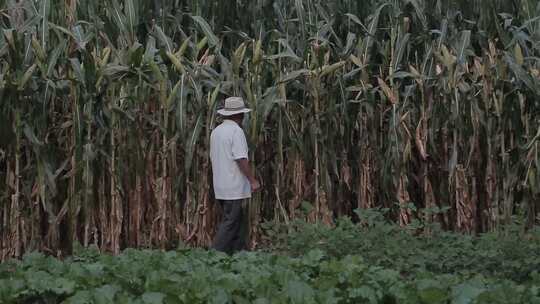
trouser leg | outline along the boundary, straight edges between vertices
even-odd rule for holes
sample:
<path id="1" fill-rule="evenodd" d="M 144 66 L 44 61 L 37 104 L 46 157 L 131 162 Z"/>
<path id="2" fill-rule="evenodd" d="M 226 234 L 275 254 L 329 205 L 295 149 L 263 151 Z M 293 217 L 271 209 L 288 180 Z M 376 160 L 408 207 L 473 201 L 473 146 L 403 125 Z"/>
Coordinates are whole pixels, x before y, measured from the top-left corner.
<path id="1" fill-rule="evenodd" d="M 234 249 L 234 240 L 238 238 L 242 222 L 242 200 L 235 200 L 233 201 L 220 201 L 223 208 L 223 214 L 222 219 L 218 227 L 218 230 L 214 241 L 213 248 L 216 250 L 228 253 L 232 253 Z"/>
<path id="2" fill-rule="evenodd" d="M 246 213 L 246 207 L 242 201 L 241 204 L 241 210 L 240 208 L 241 215 L 240 226 L 238 230 L 238 232 L 235 237 L 232 241 L 232 248 L 233 252 L 236 252 L 241 251 L 246 249 L 246 237 L 248 232 L 247 229 L 248 225 L 247 221 L 248 217 Z"/>

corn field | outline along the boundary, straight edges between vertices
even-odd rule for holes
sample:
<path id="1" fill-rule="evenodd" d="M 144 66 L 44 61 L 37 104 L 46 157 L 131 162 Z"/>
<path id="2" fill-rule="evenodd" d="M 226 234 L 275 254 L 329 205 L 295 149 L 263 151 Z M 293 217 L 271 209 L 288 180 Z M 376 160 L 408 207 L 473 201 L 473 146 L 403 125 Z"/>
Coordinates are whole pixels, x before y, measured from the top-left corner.
<path id="1" fill-rule="evenodd" d="M 213 203 L 208 148 L 209 134 L 219 119 L 215 113 L 225 96 L 241 95 L 253 110 L 245 126 L 254 167 L 264 187 L 249 203 L 250 247 L 260 246 L 263 221 L 289 222 L 298 217 L 331 225 L 337 216 L 352 216 L 357 208 L 387 208 L 389 217 L 405 227 L 420 220 L 465 233 L 489 232 L 517 219 L 534 225 L 540 210 L 540 144 L 540 6 L 536 0 L 372 0 L 368 1 L 276 0 L 197 1 L 191 0 L 123 0 L 101 1 L 53 0 L 0 0 L 0 245 L 0 261 L 35 249 L 59 256 L 69 254 L 74 242 L 117 254 L 125 247 L 170 248 L 182 243 L 204 247 L 212 241 L 219 211 Z"/>

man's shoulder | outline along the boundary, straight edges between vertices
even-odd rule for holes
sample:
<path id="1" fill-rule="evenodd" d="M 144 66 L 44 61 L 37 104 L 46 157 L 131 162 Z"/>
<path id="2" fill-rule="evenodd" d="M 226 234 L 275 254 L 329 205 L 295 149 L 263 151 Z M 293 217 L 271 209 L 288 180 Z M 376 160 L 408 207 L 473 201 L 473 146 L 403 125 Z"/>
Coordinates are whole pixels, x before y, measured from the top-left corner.
<path id="1" fill-rule="evenodd" d="M 243 130 L 236 124 L 222 123 L 212 130 L 211 135 L 212 136 L 218 136 L 222 138 L 225 137 L 230 137 L 234 136 L 237 132 L 241 132 L 243 135 Z"/>
<path id="2" fill-rule="evenodd" d="M 212 130 L 212 133 L 217 133 L 225 131 L 227 128 L 227 126 L 223 123 L 222 123 L 218 125 Z"/>

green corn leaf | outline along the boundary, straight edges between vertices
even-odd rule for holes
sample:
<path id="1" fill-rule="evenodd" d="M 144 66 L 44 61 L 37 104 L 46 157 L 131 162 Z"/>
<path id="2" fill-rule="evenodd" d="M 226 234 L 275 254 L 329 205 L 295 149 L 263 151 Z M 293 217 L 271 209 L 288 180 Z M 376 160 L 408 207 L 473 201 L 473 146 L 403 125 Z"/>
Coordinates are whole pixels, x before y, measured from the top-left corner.
<path id="1" fill-rule="evenodd" d="M 138 16 L 137 11 L 135 5 L 135 1 L 139 2 L 136 0 L 125 0 L 124 9 L 125 7 L 125 13 L 127 21 L 128 26 L 131 32 L 133 32 L 138 24 Z"/>
<path id="2" fill-rule="evenodd" d="M 361 26 L 364 31 L 366 32 L 370 31 L 367 28 L 356 15 L 350 13 L 346 13 L 345 16 L 346 16 L 350 19 L 357 24 Z"/>
<path id="3" fill-rule="evenodd" d="M 271 60 L 282 58 L 290 58 L 297 62 L 301 62 L 302 60 L 293 50 L 286 39 L 278 39 L 278 43 L 280 43 L 285 49 L 284 51 L 278 54 L 267 56 L 266 59 Z"/>
<path id="4" fill-rule="evenodd" d="M 524 64 L 524 58 L 522 50 L 520 44 L 517 42 L 516 41 L 514 48 L 514 55 L 516 59 L 516 63 L 521 66 Z"/>
<path id="5" fill-rule="evenodd" d="M 127 28 L 126 23 L 126 17 L 123 13 L 121 7 L 118 2 L 118 0 L 111 0 L 112 6 L 112 8 L 109 7 L 109 10 L 115 23 L 118 28 L 122 33 L 126 33 Z"/>
<path id="6" fill-rule="evenodd" d="M 156 48 L 156 41 L 154 37 L 153 36 L 149 36 L 147 41 L 144 56 L 144 62 L 147 63 L 151 61 L 153 61 L 155 56 L 158 51 Z"/>
<path id="7" fill-rule="evenodd" d="M 179 80 L 173 88 L 167 99 L 166 104 L 166 109 L 169 109 L 173 101 L 177 96 L 178 89 L 182 86 L 182 80 L 183 79 Z"/>
<path id="8" fill-rule="evenodd" d="M 281 83 L 289 82 L 290 81 L 295 80 L 300 77 L 303 76 L 309 75 L 311 72 L 310 70 L 306 69 L 301 69 L 289 73 L 279 81 Z"/>
<path id="9" fill-rule="evenodd" d="M 202 113 L 200 114 L 199 114 L 192 132 L 188 139 L 187 145 L 186 148 L 185 152 L 186 150 L 185 169 L 185 174 L 188 175 L 191 169 L 195 151 L 196 144 L 198 140 L 202 127 L 204 121 Z"/>
<path id="10" fill-rule="evenodd" d="M 470 44 L 471 32 L 472 31 L 466 30 L 462 32 L 461 42 L 459 46 L 458 53 L 458 57 L 457 59 L 459 63 L 464 63 L 465 61 L 466 51 Z"/>
<path id="11" fill-rule="evenodd" d="M 199 26 L 205 35 L 208 40 L 208 41 L 211 46 L 215 46 L 219 44 L 219 40 L 217 37 L 213 32 L 210 26 L 205 19 L 199 16 L 191 16 L 191 17 Z"/>
<path id="12" fill-rule="evenodd" d="M 27 83 L 31 78 L 36 68 L 37 68 L 37 64 L 33 64 L 33 65 L 28 68 L 28 69 L 23 75 L 20 80 L 18 84 L 18 89 L 19 91 L 24 89 Z"/>
<path id="13" fill-rule="evenodd" d="M 29 125 L 25 125 L 23 131 L 27 139 L 34 145 L 38 146 L 42 146 L 45 144 L 37 138 L 33 130 Z"/>
<path id="14" fill-rule="evenodd" d="M 346 62 L 345 61 L 341 61 L 336 63 L 322 67 L 321 74 L 320 72 L 320 77 L 322 77 L 333 73 L 344 66 Z"/>
<path id="15" fill-rule="evenodd" d="M 40 14 L 42 19 L 40 31 L 41 37 L 41 44 L 45 50 L 46 49 L 47 49 L 48 38 L 49 32 L 49 14 L 51 9 L 51 5 L 50 0 L 43 0 L 39 2 L 40 10 Z"/>
<path id="16" fill-rule="evenodd" d="M 368 53 L 370 51 L 375 40 L 375 36 L 377 32 L 379 24 L 379 21 L 381 13 L 386 7 L 390 5 L 389 3 L 385 3 L 381 5 L 380 5 L 373 15 L 369 16 L 371 17 L 371 21 L 368 30 L 368 35 L 364 48 L 363 52 L 364 56 L 364 60 L 367 60 L 369 58 Z"/>
<path id="17" fill-rule="evenodd" d="M 248 43 L 244 42 L 238 47 L 234 53 L 232 60 L 233 72 L 237 75 L 239 75 L 240 66 L 241 66 L 245 56 L 247 44 Z"/>
<path id="18" fill-rule="evenodd" d="M 180 60 L 175 55 L 175 54 L 168 52 L 166 52 L 166 55 L 168 59 L 172 62 L 177 71 L 183 74 L 185 73 L 185 69 L 183 65 Z"/>
<path id="19" fill-rule="evenodd" d="M 421 3 L 417 0 L 407 0 L 407 2 L 411 4 L 414 8 L 416 13 L 416 16 L 420 21 L 422 25 L 422 27 L 425 31 L 428 27 L 428 26 L 424 10 L 420 4 Z M 422 2 L 425 3 L 427 2 Z"/>
<path id="20" fill-rule="evenodd" d="M 175 55 L 176 56 L 179 58 L 183 58 L 188 47 L 191 42 L 191 37 L 188 37 L 188 38 L 184 40 L 178 51 Z"/>
<path id="21" fill-rule="evenodd" d="M 166 51 L 172 53 L 173 51 L 173 44 L 171 39 L 165 34 L 160 26 L 155 26 L 155 33 L 156 37 L 161 44 L 166 48 Z"/>
<path id="22" fill-rule="evenodd" d="M 47 77 L 51 77 L 54 70 L 57 66 L 56 66 L 60 57 L 65 50 L 66 46 L 66 41 L 64 40 L 60 40 L 54 48 L 49 57 L 49 61 L 47 63 Z"/>
<path id="23" fill-rule="evenodd" d="M 402 61 L 405 53 L 408 46 L 410 35 L 411 34 L 407 33 L 397 42 L 394 57 L 393 59 L 394 61 L 393 71 L 397 70 L 399 65 Z"/>

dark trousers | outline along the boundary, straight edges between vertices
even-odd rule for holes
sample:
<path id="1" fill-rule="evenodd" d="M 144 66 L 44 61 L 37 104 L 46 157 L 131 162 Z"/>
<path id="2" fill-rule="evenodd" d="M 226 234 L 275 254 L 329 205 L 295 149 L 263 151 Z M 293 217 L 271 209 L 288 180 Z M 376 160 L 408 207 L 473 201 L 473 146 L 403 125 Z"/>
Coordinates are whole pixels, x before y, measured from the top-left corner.
<path id="1" fill-rule="evenodd" d="M 223 212 L 222 218 L 215 237 L 213 247 L 216 250 L 230 254 L 245 249 L 245 234 L 244 215 L 243 200 L 218 200 L 218 201 L 222 208 Z"/>

